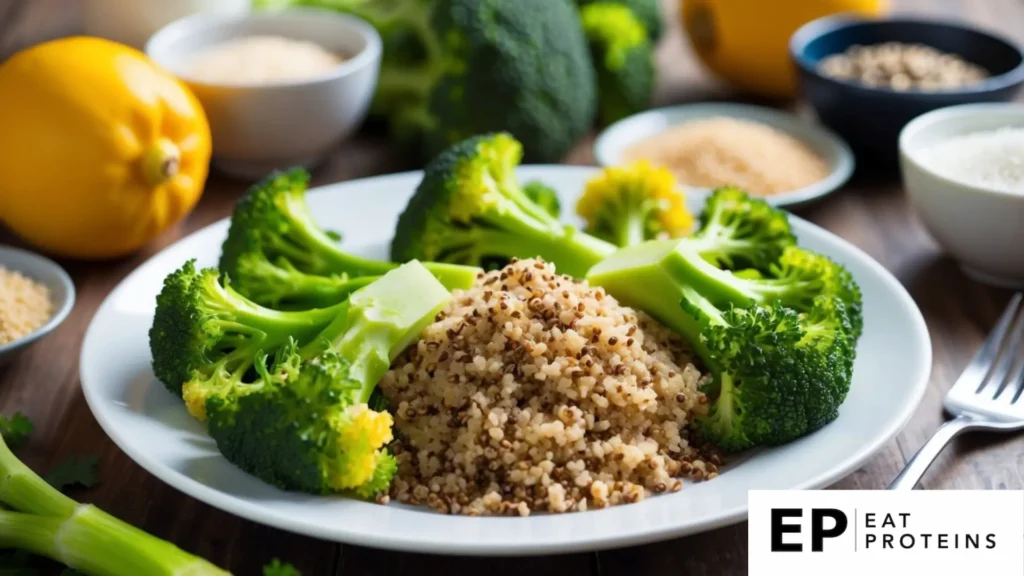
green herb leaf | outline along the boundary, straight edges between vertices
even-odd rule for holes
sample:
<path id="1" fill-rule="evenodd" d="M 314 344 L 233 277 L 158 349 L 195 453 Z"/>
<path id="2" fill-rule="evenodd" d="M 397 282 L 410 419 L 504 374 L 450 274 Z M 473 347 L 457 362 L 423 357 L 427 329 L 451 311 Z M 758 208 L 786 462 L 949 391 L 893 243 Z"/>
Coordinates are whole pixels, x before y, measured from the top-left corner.
<path id="1" fill-rule="evenodd" d="M 78 571 L 71 568 L 66 568 L 61 572 L 60 576 L 86 576 L 86 575 Z"/>
<path id="2" fill-rule="evenodd" d="M 26 441 L 33 431 L 33 424 L 25 415 L 17 411 L 14 415 L 8 418 L 0 415 L 0 435 L 12 448 L 21 445 Z"/>
<path id="3" fill-rule="evenodd" d="M 71 457 L 54 467 L 44 478 L 49 484 L 58 490 L 63 491 L 68 488 L 79 485 L 88 488 L 94 487 L 98 483 L 96 470 L 99 458 L 93 456 L 79 458 Z"/>
<path id="4" fill-rule="evenodd" d="M 301 574 L 295 567 L 290 564 L 283 563 L 279 560 L 275 558 L 272 562 L 263 568 L 263 576 L 301 576 Z"/>

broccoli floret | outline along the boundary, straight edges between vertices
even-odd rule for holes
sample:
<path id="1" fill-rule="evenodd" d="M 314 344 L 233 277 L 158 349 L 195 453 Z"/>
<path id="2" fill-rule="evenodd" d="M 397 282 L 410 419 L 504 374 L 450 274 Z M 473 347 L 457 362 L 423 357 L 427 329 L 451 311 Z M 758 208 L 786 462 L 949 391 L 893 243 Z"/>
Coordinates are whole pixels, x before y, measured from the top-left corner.
<path id="1" fill-rule="evenodd" d="M 427 165 L 423 179 L 399 220 L 391 249 L 391 257 L 396 260 L 422 259 L 493 268 L 501 266 L 511 258 L 542 258 L 555 264 L 559 272 L 580 278 L 598 261 L 615 250 L 615 246 L 562 223 L 528 198 L 517 181 L 515 170 L 521 159 L 522 145 L 507 132 L 473 137 L 450 147 Z"/>
<path id="2" fill-rule="evenodd" d="M 785 214 L 734 189 L 721 189 L 710 197 L 701 218 L 703 227 L 691 236 L 677 240 L 656 240 L 622 249 L 594 266 L 587 277 L 589 283 L 603 287 L 620 302 L 644 310 L 686 338 L 714 378 L 705 390 L 713 400 L 709 416 L 699 422 L 705 437 L 729 452 L 759 445 L 777 445 L 801 437 L 833 420 L 849 389 L 860 320 L 860 292 L 846 269 L 824 256 L 796 247 Z"/>
<path id="3" fill-rule="evenodd" d="M 527 197 L 547 211 L 553 218 L 559 218 L 561 214 L 561 204 L 557 192 L 547 184 L 538 180 L 523 183 L 523 190 Z"/>
<path id="4" fill-rule="evenodd" d="M 304 347 L 293 342 L 276 350 L 271 361 L 264 357 L 256 365 L 259 377 L 251 382 L 194 380 L 184 384 L 184 396 L 190 412 L 207 422 L 209 433 L 224 456 L 241 469 L 279 488 L 318 494 L 347 491 L 366 499 L 386 490 L 397 468 L 394 459 L 384 448 L 392 439 L 392 416 L 367 405 L 377 384 L 390 367 L 391 361 L 416 339 L 451 297 L 449 291 L 419 262 L 410 262 L 384 274 L 381 278 L 353 293 L 333 322 Z"/>
<path id="5" fill-rule="evenodd" d="M 607 125 L 648 108 L 653 98 L 656 74 L 653 48 L 642 23 L 630 8 L 623 4 L 608 1 L 588 4 L 580 9 L 580 18 L 596 70 L 598 90 L 598 118 L 601 123 Z"/>
<path id="6" fill-rule="evenodd" d="M 631 10 L 643 25 L 648 37 L 652 43 L 656 43 L 661 39 L 664 29 L 664 20 L 659 2 L 659 0 L 576 0 L 578 5 L 582 8 L 590 4 L 597 2 L 609 2 L 618 3 L 627 7 Z"/>
<path id="7" fill-rule="evenodd" d="M 655 167 L 645 161 L 637 161 L 627 166 L 607 168 L 588 182 L 577 204 L 577 212 L 587 223 L 586 232 L 622 247 L 635 245 L 648 240 L 682 237 L 690 233 L 694 224 L 693 216 L 686 207 L 684 195 L 677 188 L 675 177 L 667 169 Z"/>
<path id="8" fill-rule="evenodd" d="M 223 244 L 219 266 L 239 293 L 259 304 L 279 309 L 303 309 L 330 306 L 341 302 L 352 292 L 366 285 L 399 264 L 357 257 L 343 251 L 329 232 L 323 231 L 316 222 L 306 201 L 309 174 L 300 168 L 284 172 L 275 172 L 252 187 L 237 203 L 233 213 L 227 237 Z M 465 289 L 471 286 L 479 269 L 440 263 L 425 263 L 427 267 L 450 289 Z"/>
<path id="9" fill-rule="evenodd" d="M 167 276 L 156 300 L 156 311 L 149 335 L 154 374 L 173 393 L 180 396 L 183 383 L 198 377 L 228 381 L 238 381 L 253 377 L 256 356 L 261 350 L 268 353 L 292 340 L 308 342 L 329 324 L 343 308 L 344 304 L 298 312 L 284 312 L 262 307 L 244 297 L 222 282 L 218 271 L 214 269 L 197 270 L 192 259 L 180 268 Z"/>

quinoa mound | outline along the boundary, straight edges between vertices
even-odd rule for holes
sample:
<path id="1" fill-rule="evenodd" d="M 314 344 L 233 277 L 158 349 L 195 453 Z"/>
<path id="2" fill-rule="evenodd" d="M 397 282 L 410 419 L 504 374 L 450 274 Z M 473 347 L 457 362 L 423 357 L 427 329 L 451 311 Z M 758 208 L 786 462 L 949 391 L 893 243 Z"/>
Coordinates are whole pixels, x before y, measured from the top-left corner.
<path id="1" fill-rule="evenodd" d="M 453 299 L 424 332 L 420 341 L 397 359 L 379 385 L 395 417 L 396 440 L 392 448 L 400 464 L 389 497 L 401 503 L 427 505 L 442 513 L 527 515 L 532 511 L 568 512 L 639 501 L 652 493 L 680 490 L 683 478 L 702 480 L 716 477 L 720 457 L 690 441 L 689 425 L 695 415 L 707 412 L 707 398 L 699 391 L 702 375 L 691 361 L 691 351 L 678 336 L 649 317 L 620 304 L 601 289 L 556 273 L 552 265 L 539 260 L 518 260 L 499 270 L 480 275 L 475 288 L 454 292 Z"/>

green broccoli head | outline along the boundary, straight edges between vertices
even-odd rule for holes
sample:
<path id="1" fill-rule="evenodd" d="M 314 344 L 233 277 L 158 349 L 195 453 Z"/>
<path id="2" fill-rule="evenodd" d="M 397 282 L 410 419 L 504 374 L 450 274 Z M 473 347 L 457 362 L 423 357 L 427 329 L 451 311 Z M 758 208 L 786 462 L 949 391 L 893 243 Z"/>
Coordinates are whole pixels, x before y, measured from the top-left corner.
<path id="1" fill-rule="evenodd" d="M 621 247 L 630 246 L 658 238 L 674 238 L 688 235 L 692 230 L 694 218 L 687 208 L 683 194 L 678 190 L 674 176 L 667 169 L 656 167 L 645 161 L 638 161 L 627 166 L 607 168 L 588 182 L 577 204 L 577 213 L 588 223 L 584 231 Z"/>
<path id="2" fill-rule="evenodd" d="M 700 326 L 699 335 L 708 351 L 704 360 L 714 377 L 714 398 L 708 415 L 698 421 L 703 437 L 726 451 L 739 451 L 755 446 L 772 446 L 786 443 L 806 435 L 834 420 L 849 390 L 854 356 L 851 329 L 841 299 L 827 296 L 818 297 L 809 312 L 802 314 L 779 304 L 720 310 L 699 296 L 684 297 L 681 306 Z"/>
<path id="3" fill-rule="evenodd" d="M 537 0 L 436 0 L 431 24 L 443 43 L 443 70 L 432 89 L 426 103 L 428 122 L 423 133 L 424 153 L 430 157 L 457 142 L 476 134 L 506 130 L 525 144 L 527 162 L 559 162 L 592 125 L 596 111 L 595 71 L 575 8 L 565 1 Z"/>
<path id="4" fill-rule="evenodd" d="M 346 253 L 337 243 L 335 234 L 322 230 L 316 222 L 306 201 L 309 174 L 300 168 L 273 173 L 255 185 L 237 202 L 222 249 L 220 266 L 238 292 L 263 305 L 283 309 L 304 309 L 334 305 L 397 265 L 393 263 L 362 258 Z M 442 264 L 426 264 L 450 288 L 469 288 L 478 270 Z"/>
<path id="5" fill-rule="evenodd" d="M 718 266 L 734 270 L 749 268 L 764 270 L 778 259 L 786 247 L 796 244 L 786 212 L 771 206 L 762 199 L 752 197 L 736 187 L 721 187 L 712 192 L 699 216 L 699 227 L 692 238 L 702 241 L 701 253 L 706 259 Z"/>
<path id="6" fill-rule="evenodd" d="M 557 192 L 553 188 L 541 181 L 537 180 L 533 180 L 523 184 L 523 190 L 526 196 L 535 203 L 543 208 L 550 215 L 554 218 L 559 218 L 561 214 L 561 204 Z"/>
<path id="7" fill-rule="evenodd" d="M 522 144 L 506 132 L 475 136 L 449 147 L 427 165 L 422 180 L 398 222 L 391 250 L 392 259 L 401 261 L 419 259 L 493 268 L 500 266 L 512 258 L 542 258 L 555 264 L 559 272 L 580 277 L 595 263 L 614 250 L 614 246 L 561 223 L 544 208 L 532 201 L 517 181 L 515 171 L 522 157 Z"/>
<path id="8" fill-rule="evenodd" d="M 240 381 L 251 374 L 256 355 L 261 351 L 270 352 L 293 337 L 301 341 L 311 339 L 331 322 L 342 308 L 338 306 L 297 312 L 282 312 L 262 307 L 242 296 L 221 282 L 218 271 L 214 269 L 197 270 L 194 260 L 190 260 L 166 277 L 161 291 L 157 297 L 155 317 L 149 333 L 154 374 L 171 392 L 181 396 L 183 383 L 193 379 L 206 379 L 219 382 Z"/>
<path id="9" fill-rule="evenodd" d="M 595 2 L 608 2 L 617 3 L 629 8 L 643 26 L 646 33 L 652 44 L 656 43 L 661 39 L 664 29 L 663 17 L 659 0 L 576 0 L 578 5 L 581 9 Z"/>
<path id="10" fill-rule="evenodd" d="M 603 124 L 610 124 L 648 108 L 652 100 L 656 75 L 653 48 L 643 24 L 628 6 L 613 1 L 584 4 L 580 11 L 580 18 L 596 70 L 598 90 L 598 119 Z"/>
<path id="11" fill-rule="evenodd" d="M 450 299 L 450 292 L 419 262 L 410 262 L 384 274 L 378 280 L 354 292 L 331 323 L 303 346 L 294 341 L 278 348 L 271 358 L 262 353 L 255 365 L 256 379 L 224 385 L 206 380 L 193 380 L 186 384 L 184 394 L 191 411 L 202 414 L 212 437 L 225 457 L 243 470 L 281 488 L 319 494 L 349 490 L 365 498 L 386 490 L 397 466 L 385 448 L 392 438 L 392 418 L 387 412 L 368 405 L 378 382 L 389 369 L 391 361 L 413 342 Z"/>
<path id="12" fill-rule="evenodd" d="M 352 490 L 362 497 L 371 497 L 387 488 L 395 468 L 393 457 L 383 449 L 392 439 L 390 414 L 372 410 L 358 399 L 364 384 L 349 377 L 350 363 L 336 354 L 326 352 L 303 362 L 294 345 L 282 351 L 258 382 L 211 395 L 206 401 L 208 430 L 223 455 L 245 471 L 278 488 L 316 494 Z"/>

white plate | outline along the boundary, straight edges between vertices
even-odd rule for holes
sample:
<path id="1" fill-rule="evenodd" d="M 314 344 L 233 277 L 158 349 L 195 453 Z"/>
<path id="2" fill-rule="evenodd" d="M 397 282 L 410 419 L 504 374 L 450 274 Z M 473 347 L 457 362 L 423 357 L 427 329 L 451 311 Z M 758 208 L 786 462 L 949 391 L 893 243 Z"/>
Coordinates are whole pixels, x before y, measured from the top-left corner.
<path id="1" fill-rule="evenodd" d="M 846 263 L 864 290 L 865 331 L 861 341 L 852 390 L 837 420 L 818 432 L 782 448 L 761 452 L 733 465 L 714 480 L 632 504 L 602 510 L 522 518 L 445 516 L 423 509 L 368 503 L 337 497 L 317 497 L 279 491 L 239 471 L 222 458 L 199 424 L 187 414 L 181 401 L 167 392 L 151 373 L 147 334 L 163 277 L 194 256 L 202 266 L 215 265 L 229 223 L 221 221 L 191 235 L 151 259 L 127 277 L 101 305 L 86 334 L 81 357 L 81 382 L 88 404 L 106 433 L 134 460 L 163 481 L 204 502 L 253 521 L 319 538 L 374 547 L 449 554 L 492 555 L 536 554 L 601 549 L 672 538 L 742 521 L 746 518 L 748 489 L 804 489 L 825 487 L 856 469 L 894 437 L 911 417 L 925 389 L 931 361 L 930 341 L 921 314 L 899 283 L 876 262 L 838 237 L 795 217 L 792 222 L 802 244 Z M 323 226 L 344 231 L 346 249 L 367 257 L 386 257 L 394 222 L 420 179 L 420 173 L 406 173 L 329 186 L 310 192 L 309 203 Z M 540 178 L 558 189 L 564 206 L 569 206 L 596 168 L 539 166 L 520 169 L 520 178 Z"/>
<path id="2" fill-rule="evenodd" d="M 775 206 L 795 207 L 820 198 L 842 187 L 850 178 L 854 170 L 855 160 L 849 146 L 831 130 L 788 113 L 764 107 L 727 103 L 701 103 L 654 109 L 625 118 L 608 127 L 598 135 L 594 145 L 594 153 L 599 166 L 611 166 L 623 163 L 625 151 L 637 142 L 662 132 L 671 127 L 691 121 L 723 116 L 757 122 L 770 126 L 803 142 L 828 162 L 831 172 L 825 179 L 800 189 L 768 196 L 764 200 Z M 705 188 L 685 186 L 691 194 L 703 197 L 710 191 Z"/>

